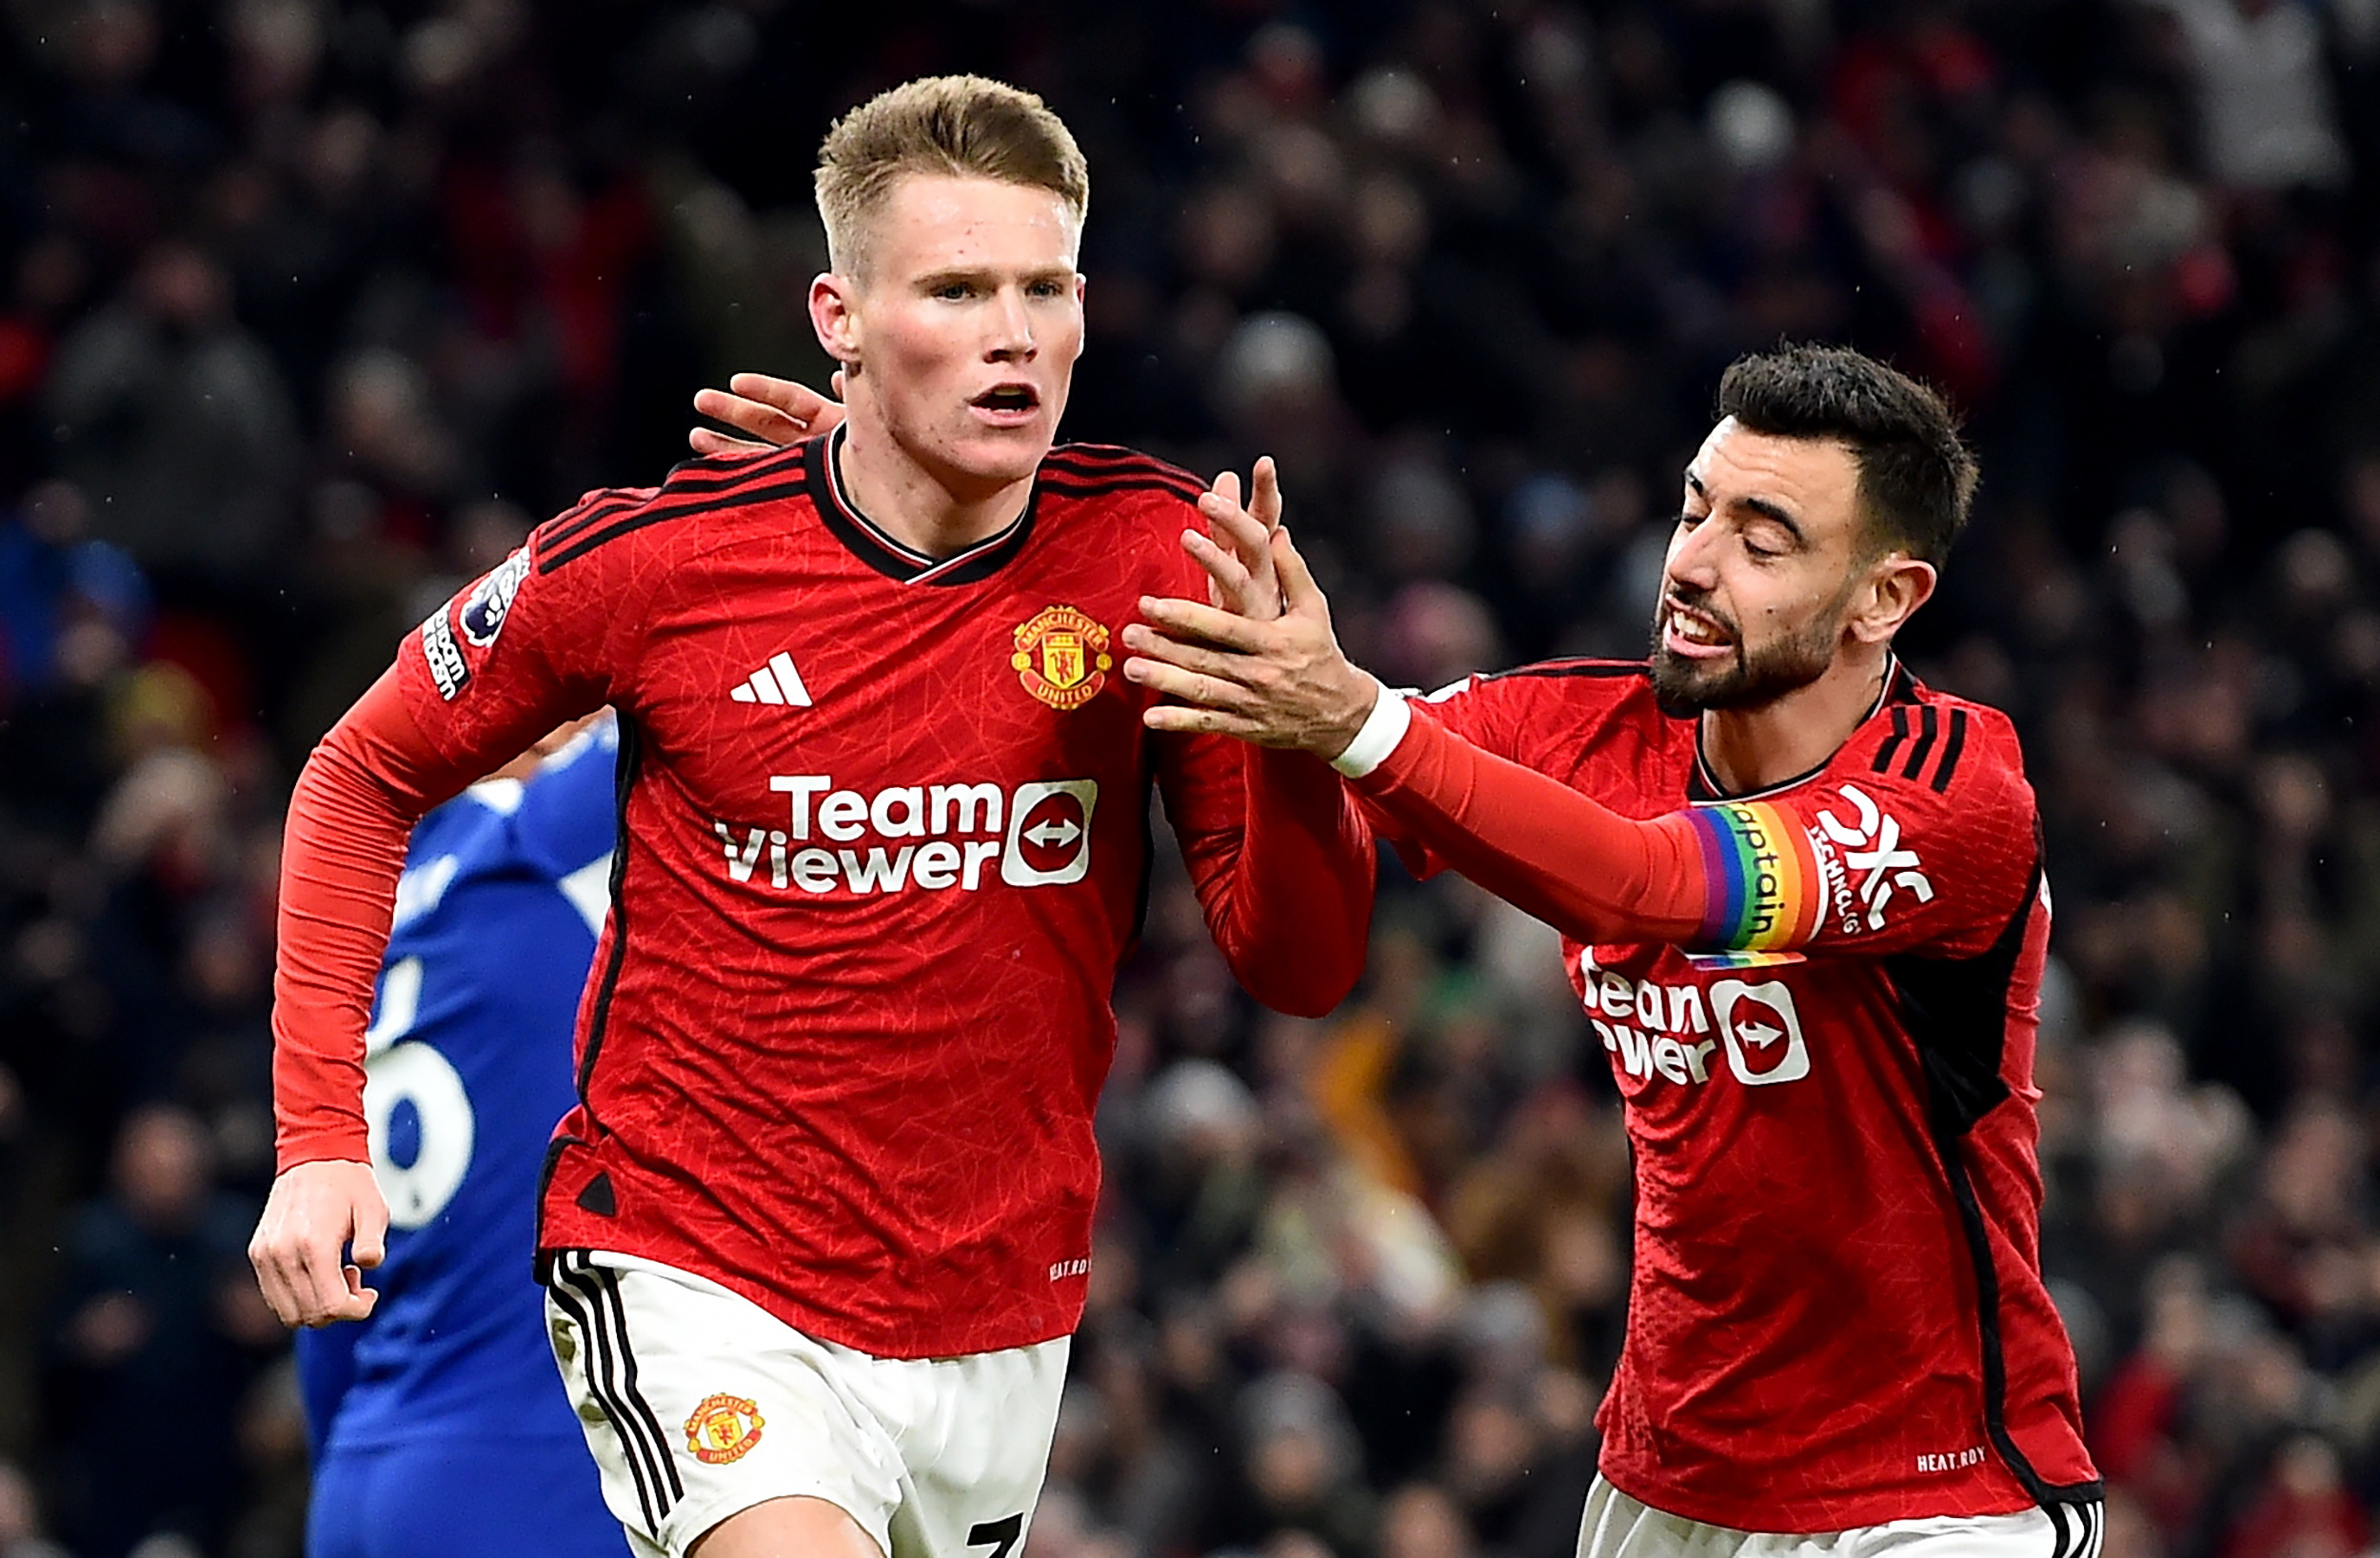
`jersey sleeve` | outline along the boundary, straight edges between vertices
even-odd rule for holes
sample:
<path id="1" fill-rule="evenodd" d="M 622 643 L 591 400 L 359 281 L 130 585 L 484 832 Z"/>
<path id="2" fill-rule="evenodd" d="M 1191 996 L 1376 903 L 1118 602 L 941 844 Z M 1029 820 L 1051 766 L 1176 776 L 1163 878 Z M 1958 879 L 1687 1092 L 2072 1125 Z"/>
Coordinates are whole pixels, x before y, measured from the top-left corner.
<path id="1" fill-rule="evenodd" d="M 1386 760 L 1353 783 L 1402 836 L 1518 906 L 1585 942 L 1663 941 L 1715 961 L 1750 964 L 1832 951 L 1965 956 L 1987 948 L 2025 898 L 2038 854 L 2032 800 L 2003 720 L 1986 732 L 1977 751 L 1942 788 L 1852 764 L 1776 798 L 1692 806 L 1650 820 L 1632 820 L 1557 780 L 1495 755 L 1420 710 Z"/>
<path id="2" fill-rule="evenodd" d="M 629 539 L 643 518 L 663 501 L 665 488 L 600 491 L 538 529 L 520 549 L 429 615 L 404 641 L 398 660 L 399 683 L 418 730 L 445 758 L 485 772 L 508 760 L 556 726 L 624 698 L 651 597 L 667 572 L 667 559 Z"/>
<path id="3" fill-rule="evenodd" d="M 1293 1016 L 1320 1016 L 1337 1007 L 1354 988 L 1365 965 L 1377 869 L 1372 833 L 1353 797 L 1328 764 L 1304 753 L 1259 748 L 1221 736 L 1161 734 L 1152 737 L 1160 792 L 1211 933 L 1238 980 L 1261 1003 Z M 1176 552 L 1166 586 L 1178 598 L 1205 599 L 1205 574 L 1184 554 Z M 1200 523 L 1195 508 L 1188 508 L 1182 523 Z"/>
<path id="4" fill-rule="evenodd" d="M 401 643 L 396 662 L 323 740 L 300 774 L 285 822 L 272 1021 L 277 1156 L 281 1169 L 318 1159 L 365 1159 L 364 1035 L 411 827 L 419 818 L 562 723 L 623 695 L 651 583 L 665 570 L 615 542 L 654 499 L 652 493 L 599 493 L 539 530 L 524 547 L 440 607 Z"/>
<path id="5" fill-rule="evenodd" d="M 1941 789 L 1889 773 L 1834 771 L 1777 799 L 1696 805 L 1681 815 L 1692 830 L 1702 878 L 1703 913 L 1687 951 L 1749 962 L 1766 954 L 1845 952 L 1966 957 L 1989 948 L 2032 890 L 2039 848 L 2033 795 L 2015 764 L 2012 735 L 1978 753 Z"/>

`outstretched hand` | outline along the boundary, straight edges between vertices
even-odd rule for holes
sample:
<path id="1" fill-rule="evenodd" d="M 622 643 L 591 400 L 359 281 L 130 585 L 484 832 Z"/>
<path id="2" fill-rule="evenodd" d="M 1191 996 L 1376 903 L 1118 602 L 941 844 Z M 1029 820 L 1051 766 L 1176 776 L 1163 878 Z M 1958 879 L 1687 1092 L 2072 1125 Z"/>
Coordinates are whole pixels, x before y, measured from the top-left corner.
<path id="1" fill-rule="evenodd" d="M 1270 541 L 1281 523 L 1282 502 L 1276 464 L 1271 456 L 1263 456 L 1254 465 L 1249 502 L 1242 506 L 1237 472 L 1222 471 L 1198 503 L 1208 523 L 1208 534 L 1185 531 L 1183 546 L 1208 572 L 1209 604 L 1259 621 L 1279 618 L 1284 606 Z"/>
<path id="2" fill-rule="evenodd" d="M 730 377 L 728 391 L 707 388 L 698 391 L 692 404 L 699 414 L 726 424 L 750 437 L 736 438 L 699 426 L 688 431 L 688 444 L 698 455 L 744 458 L 768 452 L 834 427 L 843 419 L 843 404 L 793 381 L 746 371 Z M 839 368 L 829 383 L 838 397 L 844 392 L 843 373 Z"/>
<path id="3" fill-rule="evenodd" d="M 1333 634 L 1327 601 L 1283 527 L 1269 536 L 1267 550 L 1279 581 L 1283 608 L 1276 620 L 1266 621 L 1189 601 L 1143 597 L 1139 604 L 1146 621 L 1124 628 L 1124 677 L 1178 701 L 1151 705 L 1142 722 L 1155 731 L 1224 733 L 1265 746 L 1304 750 L 1328 759 L 1344 751 L 1359 733 L 1380 692 L 1378 681 L 1347 660 Z M 1227 583 L 1217 560 L 1202 559 L 1219 583 Z"/>

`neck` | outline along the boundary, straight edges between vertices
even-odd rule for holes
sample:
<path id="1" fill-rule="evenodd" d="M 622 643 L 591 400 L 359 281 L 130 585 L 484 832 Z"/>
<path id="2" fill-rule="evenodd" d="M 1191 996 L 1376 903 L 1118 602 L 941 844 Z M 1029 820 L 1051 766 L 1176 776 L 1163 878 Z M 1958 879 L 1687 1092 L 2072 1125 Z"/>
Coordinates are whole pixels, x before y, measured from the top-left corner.
<path id="1" fill-rule="evenodd" d="M 900 442 L 884 421 L 854 397 L 839 450 L 838 469 L 846 496 L 860 512 L 898 542 L 927 557 L 946 558 L 999 533 L 1019 517 L 1030 494 L 1032 475 L 1003 483 L 969 482 L 960 473 L 929 466 Z"/>
<path id="2" fill-rule="evenodd" d="M 1749 794 L 1777 785 L 1821 766 L 1842 746 L 1875 707 L 1892 663 L 1889 646 L 1877 645 L 1841 654 L 1824 674 L 1805 686 L 1756 707 L 1707 710 L 1699 718 L 1701 754 L 1714 780 L 1727 794 Z"/>

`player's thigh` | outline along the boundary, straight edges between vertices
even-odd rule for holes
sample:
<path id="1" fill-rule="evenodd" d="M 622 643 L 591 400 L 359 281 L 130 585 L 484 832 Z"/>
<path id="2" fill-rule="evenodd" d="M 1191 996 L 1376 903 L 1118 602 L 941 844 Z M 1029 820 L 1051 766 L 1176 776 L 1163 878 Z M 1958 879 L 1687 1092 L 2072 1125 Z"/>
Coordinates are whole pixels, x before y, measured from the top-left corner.
<path id="1" fill-rule="evenodd" d="M 629 1558 L 630 1548 L 600 1496 L 596 1473 L 581 1443 L 565 1440 L 491 1438 L 460 1433 L 454 1439 L 432 1439 L 369 1450 L 331 1450 L 316 1469 L 309 1508 L 307 1558 L 511 1558 L 527 1551 L 565 1558 Z"/>
<path id="2" fill-rule="evenodd" d="M 775 1558 L 787 1553 L 799 1553 L 807 1558 L 884 1558 L 876 1541 L 841 1507 L 814 1497 L 794 1496 L 770 1500 L 734 1513 L 696 1538 L 690 1550 L 691 1558 Z"/>
<path id="3" fill-rule="evenodd" d="M 1069 1338 L 962 1358 L 899 1365 L 904 1386 L 921 1396 L 902 1416 L 909 1427 L 902 1439 L 907 1477 L 903 1503 L 891 1521 L 892 1558 L 1018 1558 L 1045 1477 L 1067 1366 Z"/>
<path id="4" fill-rule="evenodd" d="M 739 1295 L 703 1278 L 648 1262 L 572 1252 L 557 1255 L 547 1292 L 549 1328 L 559 1367 L 599 1470 L 605 1503 L 628 1533 L 677 1558 L 724 1521 L 777 1499 L 818 1499 L 843 1511 L 879 1549 L 890 1551 L 889 1521 L 902 1497 L 900 1454 L 882 1427 L 843 1391 L 822 1347 Z M 744 1528 L 764 1528 L 765 1515 Z"/>

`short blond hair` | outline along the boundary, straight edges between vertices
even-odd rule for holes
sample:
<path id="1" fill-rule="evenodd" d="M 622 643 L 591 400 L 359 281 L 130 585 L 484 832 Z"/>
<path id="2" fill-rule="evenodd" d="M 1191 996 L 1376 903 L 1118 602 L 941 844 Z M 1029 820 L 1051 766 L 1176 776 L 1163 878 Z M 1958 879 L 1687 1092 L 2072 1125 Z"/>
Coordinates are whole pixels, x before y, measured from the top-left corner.
<path id="1" fill-rule="evenodd" d="M 865 262 L 863 233 L 902 176 L 918 173 L 988 179 L 1047 190 L 1061 197 L 1079 227 L 1087 214 L 1089 187 L 1086 161 L 1067 128 L 1038 95 L 979 75 L 923 77 L 893 88 L 853 108 L 834 124 L 822 145 L 815 175 L 816 201 L 827 238 L 830 265 L 839 273 L 859 276 Z"/>

